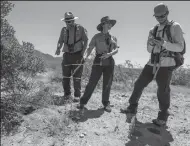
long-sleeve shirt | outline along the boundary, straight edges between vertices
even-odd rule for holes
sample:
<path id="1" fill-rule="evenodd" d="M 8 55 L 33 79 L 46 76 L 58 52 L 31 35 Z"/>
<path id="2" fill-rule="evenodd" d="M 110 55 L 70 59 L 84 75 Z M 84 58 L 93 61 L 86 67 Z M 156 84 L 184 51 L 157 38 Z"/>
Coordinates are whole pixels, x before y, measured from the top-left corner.
<path id="1" fill-rule="evenodd" d="M 162 44 L 163 49 L 165 49 L 169 51 L 176 52 L 181 52 L 184 48 L 184 39 L 182 30 L 180 24 L 176 22 L 174 22 L 171 27 L 170 30 L 172 39 L 172 43 L 171 41 L 170 43 L 165 32 L 164 33 L 164 38 L 163 36 L 164 42 L 163 46 Z M 174 58 L 170 57 L 161 57 L 160 60 L 160 65 L 163 67 L 175 66 L 176 64 Z M 165 25 L 159 25 L 157 31 L 156 36 L 162 38 L 163 30 Z M 148 39 L 147 44 L 147 49 L 149 53 L 151 53 L 154 47 L 151 44 Z M 149 38 L 152 37 L 153 37 L 153 26 L 150 31 L 149 34 Z M 153 64 L 151 64 L 151 61 L 150 58 L 147 64 L 153 66 Z M 159 46 L 154 46 L 157 47 Z M 171 23 L 170 21 L 169 23 Z"/>
<path id="2" fill-rule="evenodd" d="M 74 24 L 78 26 L 77 27 L 76 32 L 75 31 L 75 27 L 67 27 L 69 28 L 64 27 L 62 28 L 58 42 L 59 43 L 63 42 L 64 43 L 63 50 L 61 51 L 65 52 L 69 52 L 69 48 L 67 44 L 67 43 L 69 44 L 73 44 L 74 42 L 74 38 L 75 34 L 74 33 L 76 33 L 76 41 L 78 43 L 75 43 L 74 47 L 74 51 L 71 53 L 73 53 L 83 50 L 85 40 L 86 42 L 88 41 L 87 30 L 82 26 L 78 24 Z M 66 33 L 69 32 L 69 34 Z M 78 41 L 79 40 L 81 41 Z"/>
<path id="3" fill-rule="evenodd" d="M 115 37 L 111 35 L 111 41 L 110 39 L 111 43 L 111 45 L 110 49 L 106 42 L 105 39 L 106 41 L 106 34 L 105 34 L 101 32 L 102 33 L 98 33 L 94 35 L 89 44 L 89 48 L 94 48 L 95 46 L 96 50 L 96 53 L 99 54 L 108 53 L 112 51 L 112 50 L 117 48 L 117 41 L 116 37 Z"/>

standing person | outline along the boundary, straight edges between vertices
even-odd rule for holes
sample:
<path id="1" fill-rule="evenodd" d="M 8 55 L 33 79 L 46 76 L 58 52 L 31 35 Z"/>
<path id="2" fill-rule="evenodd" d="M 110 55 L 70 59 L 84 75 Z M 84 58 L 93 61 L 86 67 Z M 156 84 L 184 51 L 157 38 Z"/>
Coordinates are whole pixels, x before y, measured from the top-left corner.
<path id="1" fill-rule="evenodd" d="M 151 52 L 151 58 L 145 66 L 142 71 L 138 79 L 136 80 L 132 94 L 129 100 L 129 107 L 121 109 L 121 113 L 127 113 L 136 114 L 137 112 L 138 102 L 144 89 L 153 79 L 155 77 L 158 87 L 157 92 L 157 96 L 159 103 L 159 107 L 160 111 L 158 113 L 157 119 L 155 119 L 151 122 L 159 126 L 165 126 L 169 115 L 168 110 L 170 106 L 170 83 L 172 75 L 173 69 L 183 64 L 183 55 L 185 52 L 185 42 L 183 37 L 183 33 L 181 27 L 179 23 L 168 20 L 168 16 L 169 12 L 168 8 L 165 4 L 161 3 L 154 8 L 154 16 L 159 24 L 154 27 L 150 30 L 148 39 L 147 44 L 147 49 L 150 54 Z M 158 67 L 156 71 L 155 70 L 156 67 Z"/>
<path id="2" fill-rule="evenodd" d="M 110 16 L 106 16 L 101 19 L 101 23 L 97 26 L 97 30 L 101 32 L 96 34 L 95 34 L 92 39 L 89 45 L 89 47 L 85 53 L 84 58 L 85 59 L 89 56 L 95 46 L 96 50 L 96 56 L 94 60 L 90 77 L 84 93 L 80 100 L 80 104 L 76 107 L 83 109 L 85 104 L 86 105 L 92 94 L 102 74 L 103 74 L 103 84 L 102 99 L 102 103 L 104 106 L 105 111 L 110 112 L 111 112 L 110 102 L 109 99 L 112 82 L 114 73 L 114 68 L 115 62 L 112 56 L 116 54 L 118 52 L 117 41 L 116 37 L 112 36 L 110 33 L 111 28 L 116 24 L 116 20 L 113 20 L 108 17 Z"/>
<path id="3" fill-rule="evenodd" d="M 83 58 L 83 54 L 87 47 L 88 41 L 87 33 L 86 29 L 82 26 L 78 24 L 75 23 L 75 20 L 79 18 L 74 16 L 71 12 L 67 12 L 65 13 L 65 17 L 66 18 L 60 19 L 66 23 L 66 27 L 63 27 L 61 31 L 57 46 L 57 49 L 55 54 L 58 55 L 60 54 L 60 50 L 64 44 L 63 50 L 64 54 L 63 53 L 62 67 L 63 81 L 62 83 L 64 91 L 64 96 L 65 98 L 69 98 L 71 97 L 71 93 L 70 80 L 72 74 L 73 74 L 74 92 L 74 102 L 76 102 L 80 100 L 81 92 L 81 78 L 83 70 L 83 66 L 82 64 L 79 68 L 79 65 L 84 62 L 81 62 Z"/>

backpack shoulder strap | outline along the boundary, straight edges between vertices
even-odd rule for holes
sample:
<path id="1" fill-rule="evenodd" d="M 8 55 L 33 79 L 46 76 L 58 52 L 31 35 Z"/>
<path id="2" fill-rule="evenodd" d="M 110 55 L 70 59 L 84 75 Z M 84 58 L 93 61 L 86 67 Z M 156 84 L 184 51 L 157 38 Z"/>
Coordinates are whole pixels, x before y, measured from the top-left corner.
<path id="1" fill-rule="evenodd" d="M 78 27 L 76 23 L 74 30 L 74 45 L 76 42 L 76 35 L 77 27 Z"/>
<path id="2" fill-rule="evenodd" d="M 184 39 L 184 48 L 182 52 L 181 53 L 181 54 L 185 54 L 186 52 L 186 43 Z"/>
<path id="3" fill-rule="evenodd" d="M 156 34 L 158 29 L 158 25 L 154 26 L 152 33 L 153 37 L 156 38 Z"/>
<path id="4" fill-rule="evenodd" d="M 68 44 L 69 36 L 69 32 L 68 28 L 65 27 L 65 31 L 67 32 L 65 32 L 67 36 L 67 39 L 66 44 Z"/>
<path id="5" fill-rule="evenodd" d="M 174 42 L 171 40 L 173 40 L 171 34 L 171 26 L 173 25 L 174 21 L 172 20 L 173 21 L 169 22 L 170 23 L 166 25 L 166 29 L 165 29 L 167 37 L 170 42 Z"/>

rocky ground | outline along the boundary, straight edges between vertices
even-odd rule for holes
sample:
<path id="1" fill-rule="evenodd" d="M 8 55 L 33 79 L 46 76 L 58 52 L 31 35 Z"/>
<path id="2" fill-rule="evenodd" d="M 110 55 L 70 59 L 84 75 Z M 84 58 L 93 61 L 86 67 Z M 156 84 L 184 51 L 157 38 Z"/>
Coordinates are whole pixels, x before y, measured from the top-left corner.
<path id="1" fill-rule="evenodd" d="M 27 115 L 23 115 L 24 120 L 17 133 L 9 136 L 1 137 L 1 146 L 64 146 L 62 145 L 71 146 L 189 146 L 190 144 L 190 89 L 183 87 L 172 87 L 171 96 L 171 106 L 170 110 L 171 114 L 168 121 L 168 128 L 159 128 L 151 123 L 152 119 L 156 118 L 158 110 L 158 103 L 156 95 L 156 87 L 155 82 L 148 86 L 141 97 L 136 121 L 132 120 L 132 123 L 126 122 L 126 115 L 120 113 L 120 108 L 127 105 L 127 101 L 132 91 L 127 91 L 112 90 L 110 99 L 112 106 L 112 112 L 110 113 L 105 112 L 102 108 L 101 99 L 101 90 L 96 90 L 89 101 L 83 114 L 76 109 L 76 104 L 68 101 L 65 105 L 53 105 L 46 107 L 42 107 Z M 54 84 L 54 86 L 60 86 L 59 90 L 55 90 L 54 95 L 55 95 L 54 99 L 61 97 L 63 93 L 60 84 Z M 45 83 L 49 83 L 46 79 Z"/>

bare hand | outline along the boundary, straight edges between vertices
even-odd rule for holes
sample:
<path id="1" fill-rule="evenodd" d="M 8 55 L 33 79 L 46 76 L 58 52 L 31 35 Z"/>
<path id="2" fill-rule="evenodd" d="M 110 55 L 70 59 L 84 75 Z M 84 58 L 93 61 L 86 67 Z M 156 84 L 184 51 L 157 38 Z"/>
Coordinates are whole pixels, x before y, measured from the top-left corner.
<path id="1" fill-rule="evenodd" d="M 55 55 L 60 55 L 60 49 L 57 49 L 55 53 Z"/>
<path id="2" fill-rule="evenodd" d="M 111 56 L 111 54 L 110 53 L 106 53 L 104 54 L 99 58 L 104 59 L 105 59 Z"/>
<path id="3" fill-rule="evenodd" d="M 153 39 L 153 43 L 160 47 L 164 44 L 164 40 L 163 39 L 159 40 Z"/>
<path id="4" fill-rule="evenodd" d="M 151 37 L 152 38 L 148 38 L 148 43 L 153 46 L 155 45 L 154 41 L 152 40 L 155 40 Z"/>
<path id="5" fill-rule="evenodd" d="M 83 56 L 83 60 L 86 61 L 88 57 L 86 54 L 84 55 Z"/>
<path id="6" fill-rule="evenodd" d="M 155 46 L 153 50 L 154 55 L 156 53 L 160 53 L 161 49 L 161 47 L 157 46 Z"/>

